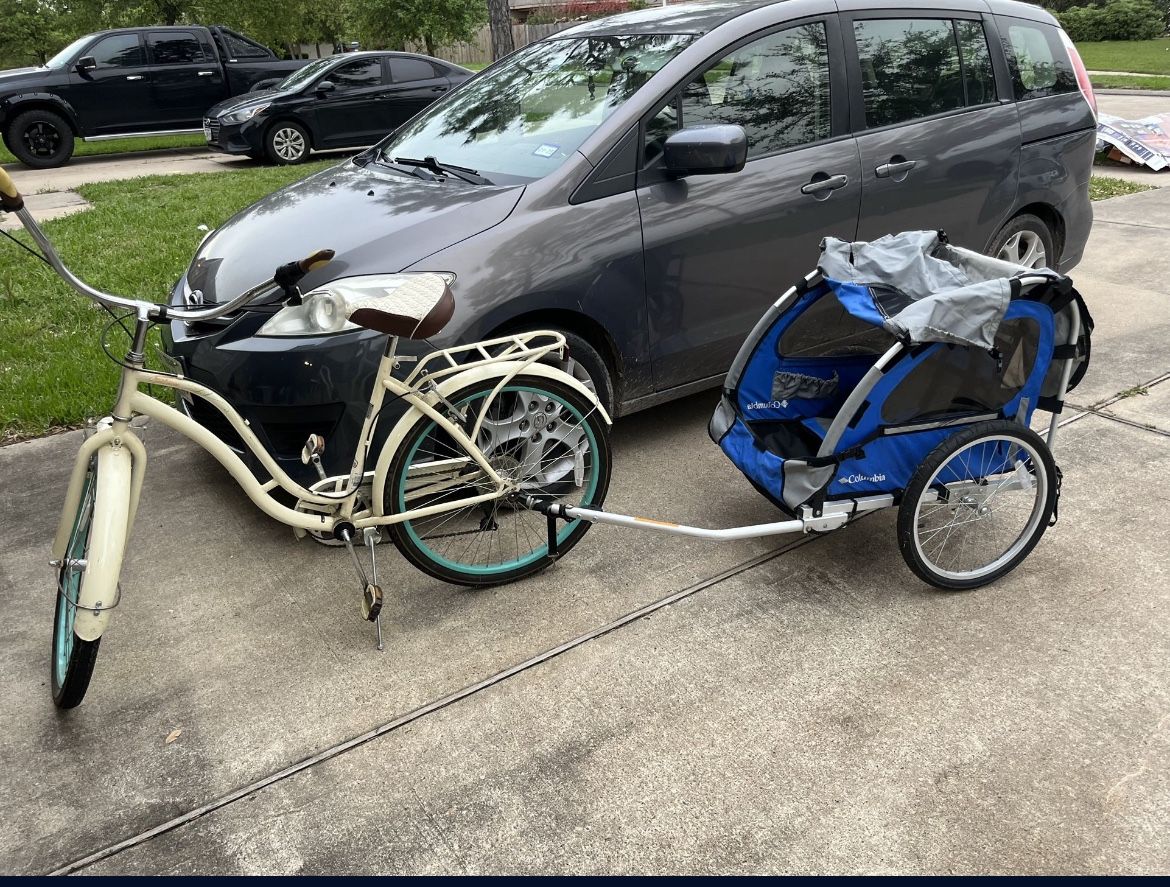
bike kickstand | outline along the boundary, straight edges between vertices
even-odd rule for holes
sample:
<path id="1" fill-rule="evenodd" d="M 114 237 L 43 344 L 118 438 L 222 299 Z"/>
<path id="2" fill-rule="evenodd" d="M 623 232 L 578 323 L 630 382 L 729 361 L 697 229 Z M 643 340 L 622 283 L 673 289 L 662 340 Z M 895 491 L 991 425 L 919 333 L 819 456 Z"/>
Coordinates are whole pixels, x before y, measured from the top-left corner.
<path id="1" fill-rule="evenodd" d="M 364 531 L 367 546 L 370 552 L 371 563 L 372 585 L 377 590 L 378 604 L 377 610 L 374 614 L 377 650 L 384 653 L 384 647 L 381 618 L 382 602 L 382 594 L 378 582 L 376 562 L 375 545 L 379 538 L 379 532 L 374 528 L 368 528 Z"/>
<path id="2" fill-rule="evenodd" d="M 369 548 L 371 560 L 371 573 L 368 579 L 354 546 L 354 529 L 351 523 L 335 529 L 335 534 L 344 544 L 351 556 L 355 568 L 362 585 L 362 614 L 365 619 L 376 624 L 377 643 L 379 651 L 383 651 L 380 616 L 383 603 L 383 594 L 377 579 L 375 545 L 380 537 L 376 528 L 366 528 L 363 533 L 365 544 Z"/>

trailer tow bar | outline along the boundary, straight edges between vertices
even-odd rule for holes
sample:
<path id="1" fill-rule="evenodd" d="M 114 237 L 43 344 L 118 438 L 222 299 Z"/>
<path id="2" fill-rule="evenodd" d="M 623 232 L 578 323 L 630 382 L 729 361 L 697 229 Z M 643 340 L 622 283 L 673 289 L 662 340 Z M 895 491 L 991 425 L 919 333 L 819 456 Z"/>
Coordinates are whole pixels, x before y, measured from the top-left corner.
<path id="1" fill-rule="evenodd" d="M 539 496 L 524 496 L 521 501 L 525 507 L 545 515 L 547 532 L 547 556 L 550 561 L 555 561 L 559 556 L 557 533 L 557 519 L 572 520 L 576 519 L 565 514 L 565 506 L 551 497 Z"/>

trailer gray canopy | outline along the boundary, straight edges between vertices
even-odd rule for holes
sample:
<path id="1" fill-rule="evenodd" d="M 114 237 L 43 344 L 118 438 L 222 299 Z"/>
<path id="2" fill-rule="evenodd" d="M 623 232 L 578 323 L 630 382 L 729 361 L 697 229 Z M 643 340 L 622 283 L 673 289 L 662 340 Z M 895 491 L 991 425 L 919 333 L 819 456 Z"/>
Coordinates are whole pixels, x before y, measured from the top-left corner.
<path id="1" fill-rule="evenodd" d="M 819 270 L 847 312 L 857 318 L 883 328 L 900 339 L 912 343 L 943 342 L 993 348 L 998 327 L 1013 295 L 1019 292 L 1018 276 L 1043 274 L 1057 280 L 1058 274 L 1045 270 L 1038 271 L 951 246 L 939 232 L 915 231 L 883 236 L 871 242 L 846 242 L 829 236 L 822 241 Z"/>

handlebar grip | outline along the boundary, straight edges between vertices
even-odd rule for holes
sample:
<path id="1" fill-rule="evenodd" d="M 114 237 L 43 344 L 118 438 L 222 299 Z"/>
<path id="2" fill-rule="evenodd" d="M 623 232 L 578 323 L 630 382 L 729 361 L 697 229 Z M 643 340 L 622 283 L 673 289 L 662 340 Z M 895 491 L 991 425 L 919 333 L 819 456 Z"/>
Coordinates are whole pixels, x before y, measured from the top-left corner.
<path id="1" fill-rule="evenodd" d="M 273 276 L 274 283 L 287 291 L 296 286 L 303 277 L 312 270 L 322 267 L 332 260 L 335 254 L 334 250 L 320 250 L 301 260 L 288 263 L 277 268 Z"/>
<path id="2" fill-rule="evenodd" d="M 302 272 L 306 274 L 310 271 L 323 267 L 331 261 L 335 255 L 335 251 L 330 249 L 324 249 L 316 252 L 297 263 Z"/>
<path id="3" fill-rule="evenodd" d="M 23 198 L 7 171 L 0 167 L 0 209 L 11 212 L 15 212 L 23 208 L 24 204 Z"/>

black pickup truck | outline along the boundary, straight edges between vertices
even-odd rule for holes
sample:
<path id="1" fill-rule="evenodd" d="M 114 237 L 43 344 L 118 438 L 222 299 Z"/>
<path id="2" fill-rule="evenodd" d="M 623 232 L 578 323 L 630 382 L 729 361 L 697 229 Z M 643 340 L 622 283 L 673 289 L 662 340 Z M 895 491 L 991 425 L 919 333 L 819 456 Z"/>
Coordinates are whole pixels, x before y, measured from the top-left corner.
<path id="1" fill-rule="evenodd" d="M 258 82 L 279 79 L 308 62 L 301 60 L 281 61 L 271 50 L 222 26 L 183 25 L 128 28 L 104 31 L 79 38 L 39 67 L 0 71 L 0 132 L 8 149 L 25 165 L 35 168 L 60 167 L 71 158 L 76 137 L 88 140 L 201 131 L 203 112 L 225 99 L 248 91 Z"/>

